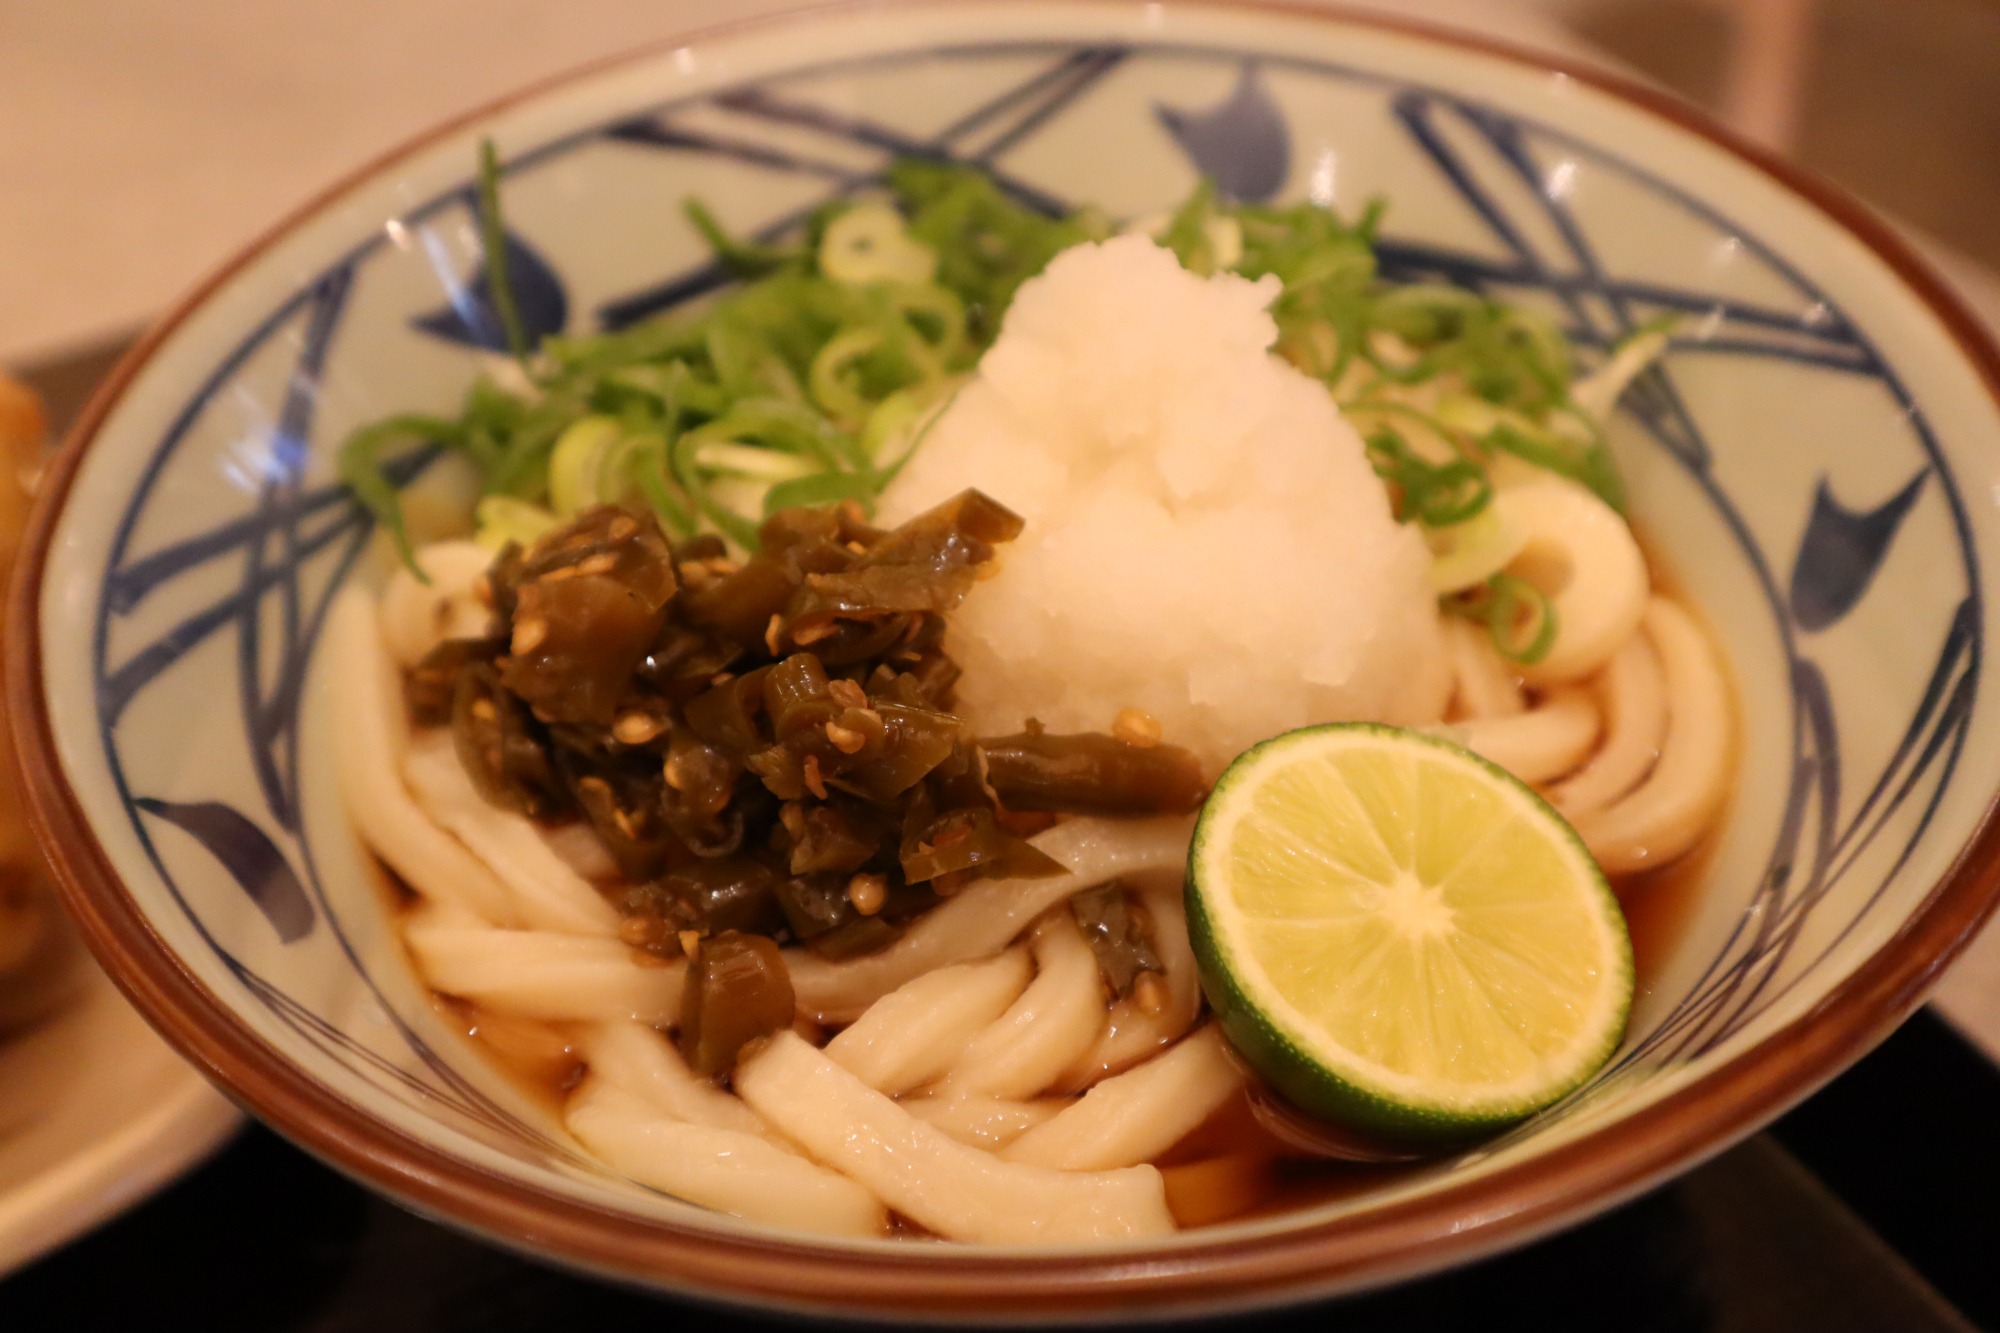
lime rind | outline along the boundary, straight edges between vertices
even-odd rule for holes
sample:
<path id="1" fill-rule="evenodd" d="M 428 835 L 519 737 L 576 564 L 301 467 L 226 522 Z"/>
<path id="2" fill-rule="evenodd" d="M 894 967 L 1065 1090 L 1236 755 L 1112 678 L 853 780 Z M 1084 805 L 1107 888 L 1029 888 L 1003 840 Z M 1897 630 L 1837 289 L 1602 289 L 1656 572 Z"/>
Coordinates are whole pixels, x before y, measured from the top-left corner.
<path id="1" fill-rule="evenodd" d="M 1220 777 L 1198 822 L 1189 853 L 1187 895 L 1189 930 L 1209 1002 L 1231 1043 L 1290 1101 L 1330 1120 L 1402 1139 L 1460 1140 L 1518 1121 L 1574 1092 L 1610 1059 L 1623 1037 L 1634 982 L 1631 946 L 1617 898 L 1573 829 L 1535 792 L 1491 763 L 1439 737 L 1376 724 L 1342 723 L 1299 729 L 1264 742 L 1239 756 Z M 1574 896 L 1592 930 L 1572 943 L 1585 955 L 1584 984 L 1568 986 L 1570 1005 L 1592 1016 L 1513 1079 L 1451 1082 L 1429 1073 L 1403 1072 L 1342 1045 L 1275 986 L 1247 947 L 1253 929 L 1238 892 L 1220 893 L 1232 873 L 1224 862 L 1259 786 L 1281 771 L 1309 771 L 1300 761 L 1340 751 L 1349 768 L 1375 769 L 1378 780 L 1363 789 L 1331 779 L 1309 788 L 1324 804 L 1309 815 L 1344 829 L 1339 856 L 1303 840 L 1289 855 L 1332 883 L 1352 879 L 1377 883 L 1396 867 L 1413 868 L 1426 883 L 1450 885 L 1484 859 L 1543 856 L 1539 873 L 1552 873 L 1586 890 Z M 1535 902 L 1510 901 L 1502 883 L 1483 901 L 1464 901 L 1477 886 L 1460 885 L 1459 905 L 1482 914 L 1482 932 L 1454 949 L 1401 950 L 1438 966 L 1463 968 L 1455 987 L 1505 994 L 1549 981 L 1506 947 L 1508 919 L 1545 945 L 1550 922 L 1534 920 Z M 1441 1038 L 1437 1031 L 1411 1032 L 1437 1013 L 1365 1015 L 1382 1042 L 1405 1055 Z M 1411 811 L 1398 804 L 1436 764 L 1474 781 L 1433 783 Z M 1320 930 L 1351 933 L 1364 927 L 1331 911 L 1313 920 Z M 1486 1021 L 1481 1040 L 1506 1045 L 1506 1023 Z M 1437 861 L 1437 849 L 1456 843 L 1456 864 Z M 1484 801 L 1439 799 L 1452 793 L 1485 792 Z M 1437 837 L 1444 820 L 1459 821 L 1459 833 Z M 1364 838 L 1363 823 L 1386 836 Z M 1429 976 L 1403 979 L 1420 987 Z M 1281 914 L 1284 903 L 1261 903 Z M 1467 1023 L 1485 1021 L 1468 1010 Z"/>

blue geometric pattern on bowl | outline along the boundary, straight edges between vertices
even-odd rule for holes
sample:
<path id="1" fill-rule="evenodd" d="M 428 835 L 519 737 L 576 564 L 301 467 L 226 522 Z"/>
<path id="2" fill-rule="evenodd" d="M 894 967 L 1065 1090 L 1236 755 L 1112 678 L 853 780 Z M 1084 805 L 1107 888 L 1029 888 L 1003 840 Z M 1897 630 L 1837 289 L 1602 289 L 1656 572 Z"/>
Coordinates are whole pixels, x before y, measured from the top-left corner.
<path id="1" fill-rule="evenodd" d="M 1780 657 L 1790 717 L 1766 720 L 1790 745 L 1776 760 L 1781 813 L 1724 947 L 1642 1017 L 1608 1078 L 1700 1055 L 1740 1030 L 1867 917 L 1927 826 L 1972 727 L 1984 621 L 1970 529 L 1957 483 L 1898 372 L 1832 300 L 1738 220 L 1568 133 L 1432 88 L 1321 62 L 1168 43 L 1087 47 L 1038 42 L 905 52 L 838 65 L 843 78 L 893 77 L 915 59 L 1014 72 L 1006 81 L 967 77 L 967 101 L 948 122 L 922 132 L 876 121 L 813 96 L 814 67 L 657 108 L 516 152 L 509 164 L 508 274 L 531 334 L 626 326 L 704 295 L 729 280 L 721 264 L 698 261 L 584 302 L 565 276 L 588 256 L 533 233 L 533 209 L 513 210 L 512 198 L 572 154 L 611 147 L 644 159 L 787 182 L 796 201 L 743 228 L 759 240 L 780 237 L 826 198 L 868 188 L 896 154 L 981 164 L 1017 199 L 1053 211 L 1073 200 L 1035 172 L 1031 150 L 1112 77 L 1152 62 L 1228 72 L 1228 93 L 1212 103 L 1151 99 L 1152 133 L 1200 169 L 1238 197 L 1331 196 L 1335 159 L 1300 160 L 1299 90 L 1324 84 L 1390 118 L 1479 235 L 1451 244 L 1392 206 L 1379 250 L 1384 273 L 1399 280 L 1441 279 L 1552 310 L 1578 345 L 1603 349 L 1657 314 L 1686 316 L 1666 358 L 1624 400 L 1619 447 L 1628 468 L 1693 487 L 1735 547 L 1733 565 L 1761 598 Z M 437 285 L 399 317 L 410 337 L 490 349 L 503 345 L 475 249 L 461 243 L 478 205 L 469 179 L 415 208 L 300 287 L 214 369 L 159 442 L 121 520 L 95 606 L 94 686 L 104 751 L 145 851 L 215 957 L 283 1023 L 361 1078 L 412 1101 L 445 1105 L 486 1137 L 573 1158 L 557 1138 L 456 1069 L 350 939 L 353 926 L 330 903 L 301 810 L 299 757 L 307 670 L 331 596 L 364 554 L 372 524 L 338 485 L 308 484 L 335 446 L 318 412 L 345 316 L 391 255 L 416 247 L 428 255 Z M 1802 530 L 1757 526 L 1720 479 L 1699 408 L 1681 381 L 1717 359 L 1771 361 L 1883 398 L 1904 424 L 1906 455 L 1888 492 L 1816 471 L 1795 496 Z M 127 779 L 127 710 L 217 636 L 234 642 L 242 746 L 231 751 L 261 799 L 246 809 L 199 792 L 134 790 Z M 194 838 L 241 887 L 287 950 L 332 936 L 380 1007 L 392 1036 L 378 1041 L 291 995 L 283 968 L 244 962 L 192 908 L 158 842 L 169 827 Z M 233 391 L 253 360 L 289 356 L 281 411 L 236 457 L 249 508 L 224 523 L 143 548 L 136 538 L 165 474 L 213 462 L 180 454 L 191 425 Z M 1889 555 L 1920 523 L 1959 557 L 1931 571 L 1934 624 L 1900 622 L 1934 664 L 1916 689 L 1861 699 L 1832 687 L 1820 652 L 1868 603 Z M 1650 275 L 1631 253 L 1614 259 L 1567 187 L 1579 166 L 1733 249 L 1728 281 L 1712 290 Z M 1844 709 L 1896 709 L 1898 743 L 1861 761 L 1844 751 Z M 1836 928 L 1808 938 L 1815 908 L 1863 866 L 1871 881 Z M 421 452 L 393 465 L 400 485 L 434 460 Z"/>

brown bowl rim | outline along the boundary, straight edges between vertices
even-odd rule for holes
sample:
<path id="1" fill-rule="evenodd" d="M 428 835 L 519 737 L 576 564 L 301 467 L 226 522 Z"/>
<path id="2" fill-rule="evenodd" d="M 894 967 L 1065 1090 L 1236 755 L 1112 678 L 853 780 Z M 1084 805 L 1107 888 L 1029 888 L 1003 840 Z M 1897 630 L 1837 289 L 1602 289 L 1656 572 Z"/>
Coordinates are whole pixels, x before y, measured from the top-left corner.
<path id="1" fill-rule="evenodd" d="M 62 768 L 44 698 L 39 605 L 51 539 L 84 456 L 125 391 L 172 333 L 238 272 L 338 198 L 443 138 L 549 91 L 690 43 L 815 18 L 952 4 L 952 0 L 866 0 L 802 7 L 653 42 L 537 82 L 438 125 L 373 160 L 304 204 L 194 287 L 123 359 L 95 395 L 48 471 L 8 599 L 5 701 L 21 737 L 14 762 L 35 832 L 86 940 L 117 984 L 166 1039 L 248 1109 L 333 1166 L 429 1215 L 470 1228 L 521 1251 L 614 1278 L 708 1298 L 847 1317 L 1100 1320 L 1171 1309 L 1176 1314 L 1246 1307 L 1376 1286 L 1518 1245 L 1628 1198 L 1756 1131 L 1860 1057 L 1913 1011 L 2000 901 L 2000 820 L 1991 801 L 1965 847 L 1909 920 L 1836 991 L 1764 1042 L 1650 1106 L 1535 1159 L 1448 1190 L 1276 1234 L 1182 1241 L 1169 1250 L 1022 1257 L 931 1245 L 883 1254 L 627 1217 L 508 1181 L 374 1119 L 275 1054 L 186 968 L 151 927 L 117 876 Z M 1670 94 L 1630 78 L 1479 35 L 1400 17 L 1286 0 L 1194 0 L 1185 7 L 1263 12 L 1406 35 L 1576 81 L 1705 139 L 1817 208 L 1882 260 L 1941 323 L 2000 408 L 2000 349 L 1954 294 L 1886 223 L 1839 188 L 1739 136 Z"/>

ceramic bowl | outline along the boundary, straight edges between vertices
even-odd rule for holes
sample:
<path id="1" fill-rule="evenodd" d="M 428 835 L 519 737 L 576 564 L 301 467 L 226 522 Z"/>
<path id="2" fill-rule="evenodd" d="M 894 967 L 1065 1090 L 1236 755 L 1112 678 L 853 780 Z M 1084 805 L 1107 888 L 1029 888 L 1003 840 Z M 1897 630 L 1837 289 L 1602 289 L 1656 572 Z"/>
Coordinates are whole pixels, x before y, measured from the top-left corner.
<path id="1" fill-rule="evenodd" d="M 420 1210 L 539 1256 L 636 1283 L 769 1306 L 911 1316 L 1077 1318 L 1246 1306 L 1379 1284 L 1517 1244 L 1644 1190 L 1759 1127 L 1861 1054 L 1912 1008 L 1992 906 L 2000 737 L 1985 585 L 2000 565 L 2000 359 L 1941 287 L 1863 209 L 1652 92 L 1450 36 L 1321 13 L 1230 4 L 987 3 L 862 6 L 712 33 L 559 80 L 442 127 L 342 184 L 255 244 L 184 303 L 118 372 L 55 467 L 13 608 L 10 681 L 40 826 L 91 944 L 147 1016 L 243 1103 L 312 1151 Z M 1584 1093 L 1501 1139 L 1331 1203 L 1128 1248 L 1066 1251 L 820 1241 L 706 1212 L 609 1176 L 567 1143 L 550 1113 L 472 1050 L 414 978 L 332 784 L 315 646 L 333 589 L 382 572 L 368 521 L 332 479 L 331 449 L 355 425 L 394 411 L 451 409 L 498 337 L 480 280 L 472 202 L 475 143 L 499 143 L 522 316 L 534 333 L 618 327 L 698 297 L 723 281 L 678 206 L 698 194 L 737 232 L 772 235 L 905 152 L 985 163 L 1023 199 L 1146 215 L 1183 196 L 1204 170 L 1247 200 L 1311 198 L 1348 211 L 1387 198 L 1381 260 L 1391 276 L 1444 278 L 1549 308 L 1581 343 L 1600 345 L 1662 312 L 1685 317 L 1662 367 L 1628 399 L 1615 440 L 1644 533 L 1725 646 L 1741 706 L 1740 780 L 1723 828 L 1688 890 L 1636 905 L 1652 947 L 1626 1046 Z"/>

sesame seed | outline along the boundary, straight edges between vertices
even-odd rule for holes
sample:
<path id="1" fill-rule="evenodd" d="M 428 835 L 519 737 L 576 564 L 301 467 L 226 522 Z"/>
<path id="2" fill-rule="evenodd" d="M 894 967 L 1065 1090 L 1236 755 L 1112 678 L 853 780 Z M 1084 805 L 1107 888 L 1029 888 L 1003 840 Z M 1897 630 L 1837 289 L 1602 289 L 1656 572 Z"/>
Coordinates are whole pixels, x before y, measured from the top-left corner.
<path id="1" fill-rule="evenodd" d="M 1134 984 L 1132 998 L 1135 1005 L 1141 1012 L 1149 1016 L 1156 1016 L 1164 1012 L 1169 998 L 1164 982 L 1158 973 L 1146 972 L 1139 975 Z"/>
<path id="2" fill-rule="evenodd" d="M 642 745 L 654 739 L 666 729 L 664 719 L 634 709 L 617 718 L 612 727 L 612 734 L 618 742 L 629 745 Z"/>
<path id="3" fill-rule="evenodd" d="M 802 837 L 805 827 L 805 816 L 802 808 L 797 802 L 785 802 L 780 809 L 780 821 L 787 832 L 795 839 Z"/>
<path id="4" fill-rule="evenodd" d="M 875 916 L 886 903 L 887 883 L 885 876 L 877 874 L 856 874 L 847 885 L 847 897 L 857 912 L 864 916 Z"/>
<path id="5" fill-rule="evenodd" d="M 700 945 L 700 936 L 698 932 L 693 930 L 684 930 L 677 933 L 677 938 L 683 953 L 691 959 L 697 952 Z"/>
<path id="6" fill-rule="evenodd" d="M 598 575 L 611 572 L 617 565 L 617 557 L 611 553 L 599 553 L 584 560 L 575 567 L 580 575 Z"/>
<path id="7" fill-rule="evenodd" d="M 1126 707 L 1119 710 L 1112 724 L 1112 734 L 1124 743 L 1140 748 L 1150 748 L 1159 745 L 1163 734 L 1162 724 L 1149 713 L 1136 708 Z"/>
<path id="8" fill-rule="evenodd" d="M 781 638 L 782 618 L 780 614 L 773 613 L 769 619 L 764 634 L 764 641 L 768 651 L 774 657 L 779 655 Z"/>
<path id="9" fill-rule="evenodd" d="M 511 640 L 511 651 L 517 655 L 531 653 L 545 641 L 548 633 L 548 625 L 546 621 L 538 618 L 529 618 L 516 623 Z"/>

